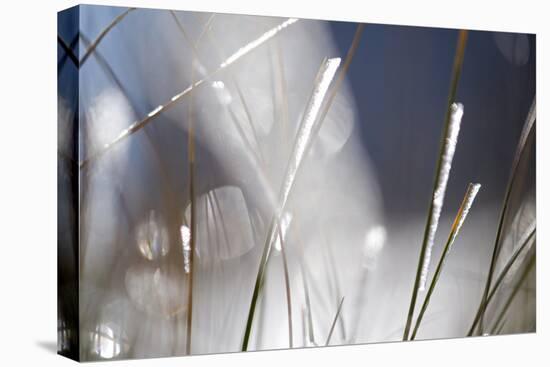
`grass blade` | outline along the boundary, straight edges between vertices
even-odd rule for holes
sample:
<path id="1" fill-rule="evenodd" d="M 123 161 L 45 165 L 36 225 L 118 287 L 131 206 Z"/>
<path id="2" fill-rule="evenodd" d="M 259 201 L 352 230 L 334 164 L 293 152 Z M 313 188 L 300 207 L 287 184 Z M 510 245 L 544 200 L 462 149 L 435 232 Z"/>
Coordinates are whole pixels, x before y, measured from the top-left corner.
<path id="1" fill-rule="evenodd" d="M 317 118 L 319 110 L 323 101 L 329 86 L 339 65 L 340 59 L 331 59 L 325 61 L 321 66 L 316 78 L 311 96 L 306 108 L 303 120 L 298 131 L 293 151 L 285 171 L 284 179 L 280 194 L 278 206 L 269 226 L 263 251 L 261 258 L 250 305 L 243 339 L 242 352 L 247 350 L 256 306 L 260 289 L 260 285 L 263 281 L 264 275 L 273 244 L 276 238 L 277 228 L 277 224 L 281 222 L 280 218 L 285 209 L 286 203 L 294 183 L 296 174 L 308 147 L 312 129 Z"/>
<path id="2" fill-rule="evenodd" d="M 510 269 L 524 249 L 528 247 L 531 242 L 531 240 L 535 238 L 536 230 L 537 229 L 533 229 L 522 244 L 514 253 L 503 268 L 492 289 L 488 294 L 484 302 L 481 304 L 473 321 L 467 336 L 472 336 L 476 326 L 480 321 L 481 316 L 484 312 Z"/>
<path id="3" fill-rule="evenodd" d="M 530 273 L 535 264 L 536 255 L 535 257 L 534 253 L 530 258 L 516 285 L 499 313 L 499 315 L 497 318 L 491 331 L 492 335 L 500 334 L 500 330 L 505 323 L 503 320 L 509 308 L 520 289 L 522 285 L 525 281 Z"/>
<path id="4" fill-rule="evenodd" d="M 333 87 L 327 102 L 324 107 L 319 116 L 318 122 L 313 131 L 312 136 L 314 139 L 320 129 L 325 118 L 329 110 L 333 100 L 336 95 L 350 65 L 359 43 L 362 32 L 364 28 L 364 24 L 359 24 L 357 28 L 351 45 L 347 53 L 344 65 Z M 255 309 L 261 287 L 260 286 L 263 282 L 263 275 L 265 271 L 265 267 L 270 253 L 271 235 L 268 235 L 261 258 L 256 281 L 253 293 L 243 340 L 242 351 L 247 351 Z M 276 218 L 271 221 L 268 231 L 268 234 L 275 231 L 275 227 L 280 221 Z M 304 148 L 307 152 L 311 147 L 311 139 Z"/>
<path id="5" fill-rule="evenodd" d="M 319 122 L 316 127 L 312 135 L 313 139 L 311 140 L 310 144 L 314 141 L 322 126 L 322 123 L 326 117 L 335 98 L 345 78 L 360 42 L 361 38 L 365 25 L 366 24 L 358 24 L 355 32 L 354 37 L 346 55 L 346 57 L 342 66 L 341 71 L 332 88 L 330 92 L 326 103 L 323 108 L 322 112 L 320 113 Z"/>
<path id="6" fill-rule="evenodd" d="M 343 305 L 344 298 L 343 296 L 340 302 L 336 313 L 334 318 L 326 341 L 325 346 L 328 346 L 336 325 L 338 319 L 341 312 L 342 305 Z"/>
<path id="7" fill-rule="evenodd" d="M 299 20 L 295 18 L 289 18 L 284 22 L 269 30 L 256 39 L 242 47 L 235 52 L 219 65 L 222 69 L 227 67 L 262 44 L 266 41 L 270 39 L 282 30 L 295 23 Z"/>
<path id="8" fill-rule="evenodd" d="M 137 9 L 135 8 L 129 8 L 118 16 L 106 27 L 101 31 L 99 35 L 92 43 L 87 49 L 84 55 L 78 64 L 82 67 L 86 61 L 89 57 L 94 51 L 105 36 L 118 24 L 132 11 Z"/>
<path id="9" fill-rule="evenodd" d="M 432 250 L 435 242 L 435 237 L 439 221 L 443 207 L 446 190 L 459 132 L 463 111 L 463 105 L 454 103 L 451 106 L 451 110 L 448 133 L 445 137 L 441 158 L 441 163 L 436 180 L 436 184 L 433 196 L 431 216 L 428 220 L 429 225 L 428 228 L 426 249 L 423 260 L 419 288 L 420 291 L 424 291 L 426 285 L 431 257 Z"/>
<path id="10" fill-rule="evenodd" d="M 289 348 L 293 348 L 293 338 L 292 315 L 292 304 L 291 299 L 290 280 L 289 275 L 288 264 L 285 247 L 284 240 L 284 236 L 280 225 L 278 225 L 279 238 L 283 263 L 284 275 L 285 287 L 287 302 L 288 329 L 289 335 Z"/>
<path id="11" fill-rule="evenodd" d="M 421 309 L 412 333 L 410 340 L 414 340 L 421 322 L 430 300 L 448 255 L 457 236 L 469 212 L 481 185 L 479 184 L 475 184 L 469 183 L 465 196 L 453 223 L 451 229 L 450 233 L 437 267 Z"/>
<path id="12" fill-rule="evenodd" d="M 291 22 L 292 18 L 282 23 L 287 25 L 284 27 L 278 26 L 265 33 L 257 39 L 248 44 L 254 44 L 254 47 L 247 47 L 240 52 L 237 52 L 224 61 L 218 68 L 204 77 L 192 83 L 187 88 L 173 96 L 169 101 L 157 107 L 151 111 L 142 119 L 133 123 L 119 134 L 114 140 L 106 144 L 99 150 L 93 153 L 87 158 L 80 162 L 80 169 L 83 169 L 108 151 L 114 146 L 143 128 L 148 124 L 155 119 L 162 113 L 167 111 L 173 107 L 185 97 L 191 94 L 194 90 L 202 85 L 207 81 L 233 63 L 237 61 L 274 36 L 280 31 L 297 21 Z M 229 64 L 227 61 L 231 61 Z"/>
<path id="13" fill-rule="evenodd" d="M 311 303 L 309 289 L 307 281 L 307 276 L 304 265 L 302 260 L 300 258 L 300 265 L 303 284 L 305 299 L 307 316 L 308 332 L 308 336 L 310 344 L 316 345 L 314 331 L 313 321 L 313 317 L 311 309 Z"/>
<path id="14" fill-rule="evenodd" d="M 195 150 L 194 127 L 193 104 L 193 97 L 191 96 L 189 101 L 188 114 L 188 131 L 189 179 L 189 190 L 191 214 L 190 217 L 190 243 L 188 263 L 188 294 L 187 317 L 186 351 L 187 356 L 191 354 L 192 323 L 193 313 L 193 295 L 194 261 L 194 255 L 196 244 L 197 227 L 195 189 Z M 194 78 L 195 61 L 193 57 L 192 68 L 192 82 Z"/>
<path id="15" fill-rule="evenodd" d="M 451 119 L 452 106 L 455 100 L 459 80 L 463 62 L 468 32 L 463 29 L 459 32 L 452 73 L 449 96 L 448 97 L 446 115 L 445 117 L 443 137 L 440 147 L 439 156 L 435 172 L 439 173 L 442 170 L 444 150 L 446 145 L 445 139 L 449 134 Z M 423 264 L 428 245 L 430 233 L 430 228 L 432 228 L 432 224 L 434 208 L 434 200 L 431 200 L 428 212 L 427 220 L 417 268 L 417 271 L 414 284 L 406 323 L 403 335 L 403 341 L 408 339 L 418 293 L 421 287 L 421 283 Z M 441 177 L 436 173 L 433 187 L 432 198 L 436 198 L 436 191 L 440 184 Z"/>
<path id="16" fill-rule="evenodd" d="M 491 286 L 493 276 L 500 251 L 500 244 L 503 234 L 504 224 L 513 187 L 517 176 L 516 173 L 526 145 L 527 139 L 532 130 L 536 119 L 536 97 L 534 97 L 525 121 L 516 150 L 509 179 L 507 184 L 506 191 L 501 210 L 494 244 L 493 245 L 493 251 L 484 291 L 478 310 L 481 309 L 482 305 L 486 300 Z M 481 320 L 478 334 L 482 334 L 483 322 L 483 312 L 481 312 Z"/>
<path id="17" fill-rule="evenodd" d="M 67 56 L 73 63 L 78 69 L 79 66 L 79 62 L 77 57 L 74 53 L 71 47 L 65 43 L 65 42 L 58 34 L 57 38 L 58 42 L 64 51 Z"/>

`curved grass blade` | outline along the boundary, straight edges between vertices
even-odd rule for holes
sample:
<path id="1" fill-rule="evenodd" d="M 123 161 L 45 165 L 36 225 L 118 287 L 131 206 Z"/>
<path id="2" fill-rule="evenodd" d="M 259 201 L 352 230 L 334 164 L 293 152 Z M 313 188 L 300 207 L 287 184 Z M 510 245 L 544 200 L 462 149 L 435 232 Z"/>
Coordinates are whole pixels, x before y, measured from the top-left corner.
<path id="1" fill-rule="evenodd" d="M 262 281 L 273 244 L 276 238 L 277 229 L 281 214 L 283 213 L 290 193 L 293 186 L 296 174 L 309 145 L 309 141 L 314 124 L 318 116 L 318 113 L 329 86 L 340 63 L 340 59 L 329 59 L 322 64 L 315 81 L 313 90 L 297 135 L 293 151 L 285 171 L 284 180 L 281 190 L 278 206 L 269 226 L 263 251 L 260 261 L 247 319 L 243 340 L 242 351 L 247 350 L 256 306 Z"/>
<path id="2" fill-rule="evenodd" d="M 533 253 L 528 262 L 511 294 L 510 295 L 500 311 L 498 316 L 491 331 L 491 335 L 495 335 L 499 334 L 505 322 L 504 318 L 510 306 L 521 288 L 522 284 L 524 283 L 534 266 L 536 257 L 534 253 Z"/>
<path id="3" fill-rule="evenodd" d="M 491 284 L 497 261 L 500 251 L 500 243 L 502 238 L 505 220 L 512 191 L 517 176 L 517 172 L 520 160 L 523 155 L 528 137 L 532 130 L 536 119 L 536 96 L 535 96 L 528 113 L 521 133 L 512 165 L 501 210 L 494 244 L 493 245 L 493 251 L 484 291 L 478 310 L 481 309 L 483 303 L 486 301 Z M 481 320 L 478 334 L 482 334 L 483 314 L 485 312 L 481 312 Z"/>
<path id="4" fill-rule="evenodd" d="M 446 139 L 449 135 L 451 120 L 452 106 L 455 100 L 457 89 L 462 67 L 467 39 L 468 31 L 462 30 L 459 32 L 452 73 L 449 96 L 448 97 L 446 114 L 444 122 L 444 130 L 436 168 L 436 174 L 433 187 L 432 198 L 436 199 L 436 192 L 441 183 L 441 178 L 439 173 L 442 169 L 444 152 L 445 154 Z M 403 341 L 408 339 L 418 293 L 421 288 L 421 284 L 423 264 L 426 254 L 430 235 L 434 217 L 434 200 L 431 200 L 428 211 L 427 220 L 420 252 L 416 275 L 414 284 L 406 323 L 403 335 Z"/>
<path id="5" fill-rule="evenodd" d="M 101 31 L 99 35 L 87 49 L 84 55 L 78 64 L 82 67 L 86 61 L 106 35 L 118 24 L 131 12 L 137 8 L 129 8 L 118 16 L 106 27 Z"/>
<path id="6" fill-rule="evenodd" d="M 438 264 L 432 280 L 422 306 L 418 317 L 411 335 L 410 340 L 414 340 L 426 310 L 429 304 L 432 295 L 448 255 L 457 236 L 469 212 L 481 185 L 479 184 L 475 184 L 469 183 L 465 196 L 453 223 L 451 229 L 448 239 L 446 243 Z"/>
<path id="7" fill-rule="evenodd" d="M 328 335 L 325 344 L 325 346 L 328 346 L 333 333 L 340 314 L 343 303 L 345 297 L 342 297 L 341 301 L 340 302 L 336 313 L 334 318 Z"/>
<path id="8" fill-rule="evenodd" d="M 481 316 L 484 312 L 507 274 L 510 269 L 524 249 L 527 248 L 531 241 L 531 240 L 535 238 L 536 230 L 537 229 L 533 229 L 530 233 L 526 239 L 522 244 L 514 253 L 503 268 L 492 289 L 488 294 L 486 299 L 480 306 L 473 321 L 467 336 L 472 336 L 475 329 L 480 320 Z"/>
<path id="9" fill-rule="evenodd" d="M 249 310 L 242 346 L 242 351 L 247 351 L 255 310 L 265 271 L 265 267 L 271 250 L 272 236 L 270 233 L 274 233 L 277 224 L 281 220 L 277 220 L 278 212 L 274 219 L 272 220 L 268 229 L 268 234 L 260 262 L 259 268 Z M 359 43 L 362 32 L 364 28 L 364 24 L 359 24 L 357 28 L 351 45 L 347 53 L 343 68 L 338 78 L 335 83 L 329 98 L 322 111 L 319 116 L 318 122 L 316 128 L 314 125 L 312 136 L 315 137 L 320 129 L 325 118 L 330 108 L 332 101 L 337 93 L 352 60 Z M 309 151 L 311 145 L 311 141 L 306 141 L 305 151 Z"/>

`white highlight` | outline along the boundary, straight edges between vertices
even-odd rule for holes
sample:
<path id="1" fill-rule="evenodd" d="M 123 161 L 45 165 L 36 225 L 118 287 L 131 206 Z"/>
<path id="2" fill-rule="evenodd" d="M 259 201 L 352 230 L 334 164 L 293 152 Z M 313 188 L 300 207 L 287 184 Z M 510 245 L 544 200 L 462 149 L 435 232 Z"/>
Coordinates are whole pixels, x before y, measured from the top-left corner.
<path id="1" fill-rule="evenodd" d="M 93 100 L 90 107 L 85 112 L 88 123 L 87 123 L 92 151 L 100 147 L 107 147 L 113 139 L 117 137 L 119 131 L 126 133 L 134 118 L 131 106 L 125 96 L 119 91 L 111 88 L 107 88 L 100 93 Z"/>
<path id="2" fill-rule="evenodd" d="M 371 269 L 375 267 L 378 255 L 384 246 L 386 242 L 387 238 L 387 232 L 386 228 L 382 225 L 376 225 L 368 230 L 365 235 L 365 239 L 363 251 L 363 266 L 368 269 Z"/>
<path id="3" fill-rule="evenodd" d="M 96 327 L 94 332 L 90 333 L 91 343 L 92 343 L 91 347 L 94 353 L 104 359 L 111 359 L 119 355 L 121 351 L 121 344 L 117 341 L 117 337 L 113 329 L 110 325 L 105 324 L 101 324 Z"/>
<path id="4" fill-rule="evenodd" d="M 169 236 L 165 225 L 161 218 L 157 218 L 155 211 L 151 210 L 149 215 L 138 227 L 136 231 L 136 236 L 138 248 L 141 254 L 148 260 L 157 260 L 166 255 L 169 250 Z"/>
<path id="5" fill-rule="evenodd" d="M 157 114 L 162 110 L 164 106 L 160 105 L 155 108 L 155 109 L 148 113 L 148 117 L 151 117 Z"/>
<path id="6" fill-rule="evenodd" d="M 280 252 L 282 249 L 281 236 L 282 234 L 282 242 L 284 242 L 285 241 L 287 232 L 290 225 L 293 217 L 291 213 L 289 212 L 285 212 L 281 219 L 280 226 L 281 224 L 281 235 L 278 236 L 276 241 L 275 244 L 275 249 Z"/>
<path id="7" fill-rule="evenodd" d="M 190 251 L 191 253 L 190 240 L 191 236 L 190 229 L 185 225 L 180 226 L 180 231 L 182 243 L 184 259 L 184 267 L 185 273 L 189 273 L 190 271 Z"/>
<path id="8" fill-rule="evenodd" d="M 212 83 L 212 87 L 216 89 L 223 89 L 225 86 L 223 82 L 224 81 L 213 81 Z"/>
<path id="9" fill-rule="evenodd" d="M 263 34 L 258 38 L 237 50 L 237 51 L 225 60 L 220 66 L 220 68 L 224 68 L 235 62 L 237 60 L 251 51 L 273 37 L 282 30 L 292 24 L 299 20 L 295 18 L 289 18 L 289 19 L 275 27 L 271 29 Z"/>
<path id="10" fill-rule="evenodd" d="M 448 130 L 445 138 L 441 166 L 437 175 L 436 188 L 433 198 L 432 209 L 432 213 L 429 222 L 427 245 L 422 267 L 419 291 L 424 291 L 426 284 L 432 250 L 439 221 L 442 209 L 449 176 L 455 151 L 463 113 L 463 105 L 460 103 L 453 103 L 451 106 L 451 112 Z"/>
<path id="11" fill-rule="evenodd" d="M 229 105 L 232 101 L 232 97 L 228 90 L 227 89 L 223 81 L 218 80 L 211 82 L 211 85 L 215 92 L 220 103 L 220 104 L 225 105 Z"/>

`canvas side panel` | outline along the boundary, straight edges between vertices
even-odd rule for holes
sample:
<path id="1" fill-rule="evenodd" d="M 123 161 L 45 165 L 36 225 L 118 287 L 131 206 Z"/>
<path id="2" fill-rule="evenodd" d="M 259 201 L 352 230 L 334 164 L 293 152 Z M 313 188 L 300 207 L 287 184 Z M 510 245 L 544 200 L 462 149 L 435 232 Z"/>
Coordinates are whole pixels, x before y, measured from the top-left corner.
<path id="1" fill-rule="evenodd" d="M 79 245 L 78 227 L 79 219 L 79 189 L 78 146 L 79 112 L 79 71 L 78 64 L 79 6 L 58 12 L 57 46 L 58 98 L 58 149 L 57 153 L 58 207 L 58 259 L 58 336 L 57 343 L 58 353 L 75 360 L 80 360 L 79 353 Z"/>

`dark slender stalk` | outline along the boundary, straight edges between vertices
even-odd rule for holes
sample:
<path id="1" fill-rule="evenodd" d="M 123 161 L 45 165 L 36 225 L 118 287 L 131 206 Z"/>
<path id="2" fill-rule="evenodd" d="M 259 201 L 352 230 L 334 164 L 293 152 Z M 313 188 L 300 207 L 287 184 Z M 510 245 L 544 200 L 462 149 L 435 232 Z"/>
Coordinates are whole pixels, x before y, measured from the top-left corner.
<path id="1" fill-rule="evenodd" d="M 527 140 L 536 119 L 536 97 L 533 97 L 533 101 L 527 115 L 517 147 L 508 181 L 502 206 L 499 218 L 499 222 L 493 247 L 493 251 L 491 261 L 483 294 L 479 306 L 478 311 L 486 300 L 492 281 L 492 279 L 496 264 L 500 251 L 500 244 L 503 233 L 505 219 L 508 210 L 508 206 L 515 180 L 517 176 L 516 173 L 519 165 L 520 159 L 523 154 Z M 481 313 L 478 334 L 482 333 L 484 314 L 483 310 Z"/>
<path id="2" fill-rule="evenodd" d="M 422 268 L 428 242 L 428 236 L 434 207 L 432 198 L 434 197 L 435 191 L 438 185 L 439 172 L 442 164 L 442 157 L 444 152 L 445 142 L 445 138 L 448 134 L 451 115 L 451 107 L 455 100 L 457 89 L 462 67 L 468 32 L 462 29 L 459 33 L 452 72 L 449 96 L 448 95 L 446 114 L 444 122 L 444 130 L 441 141 L 433 187 L 424 233 L 417 269 L 415 280 L 413 287 L 407 319 L 403 335 L 403 340 L 408 340 L 411 325 L 414 313 L 421 278 Z"/>
<path id="3" fill-rule="evenodd" d="M 340 302 L 336 313 L 334 318 L 326 341 L 325 346 L 328 346 L 334 330 L 338 319 L 341 312 L 342 305 L 343 305 L 344 298 L 343 296 Z"/>
<path id="4" fill-rule="evenodd" d="M 94 51 L 105 36 L 118 24 L 132 11 L 137 9 L 135 8 L 129 8 L 118 16 L 106 27 L 101 31 L 98 37 L 97 37 L 86 51 L 84 55 L 80 61 L 80 66 L 83 66 L 86 61 L 89 57 Z"/>
<path id="5" fill-rule="evenodd" d="M 491 331 L 492 336 L 498 333 L 505 323 L 506 322 L 502 322 L 509 308 L 527 277 L 534 266 L 536 257 L 534 253 L 533 253 L 523 271 L 521 276 L 509 297 L 504 305 L 501 310 L 497 318 Z"/>
<path id="6" fill-rule="evenodd" d="M 336 295 L 336 300 L 340 299 L 342 296 L 340 285 L 340 280 L 338 276 L 337 268 L 335 262 L 335 258 L 330 245 L 325 239 L 325 243 L 327 247 L 328 255 L 328 262 L 331 274 L 333 279 L 331 283 L 333 284 Z M 346 340 L 347 333 L 346 332 L 345 323 L 342 315 L 339 320 L 340 331 L 343 340 Z M 326 239 L 326 235 L 324 238 Z"/>
<path id="7" fill-rule="evenodd" d="M 191 204 L 191 216 L 190 220 L 191 224 L 190 231 L 189 269 L 188 288 L 187 322 L 186 349 L 186 354 L 191 355 L 192 322 L 193 316 L 193 295 L 194 261 L 194 255 L 196 243 L 197 226 L 196 217 L 195 180 L 195 150 L 194 127 L 193 104 L 193 97 L 191 96 L 189 101 L 188 112 L 188 144 L 189 166 L 189 193 Z M 193 57 L 191 75 L 192 73 L 192 83 L 194 78 L 195 61 Z"/>
<path id="8" fill-rule="evenodd" d="M 470 183 L 467 190 L 462 203 L 452 225 L 447 242 L 446 243 L 430 285 L 414 327 L 410 340 L 414 340 L 426 310 L 429 304 L 432 295 L 439 278 L 448 255 L 461 227 L 462 224 L 470 208 L 479 188 L 480 187 Z"/>
<path id="9" fill-rule="evenodd" d="M 488 294 L 486 299 L 480 306 L 473 321 L 467 336 L 472 336 L 475 328 L 480 320 L 482 314 L 486 309 L 508 272 L 519 256 L 535 236 L 536 230 L 537 229 L 533 229 L 527 238 L 519 248 L 515 251 L 502 270 L 494 285 L 492 289 Z"/>
<path id="10" fill-rule="evenodd" d="M 70 58 L 74 65 L 78 68 L 79 66 L 79 62 L 77 57 L 69 46 L 65 43 L 63 39 L 58 35 L 57 38 L 58 42 L 64 51 L 66 55 Z"/>

